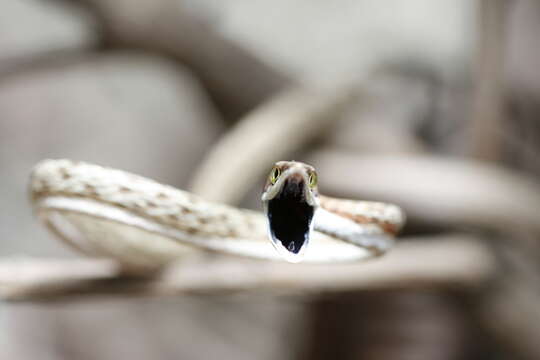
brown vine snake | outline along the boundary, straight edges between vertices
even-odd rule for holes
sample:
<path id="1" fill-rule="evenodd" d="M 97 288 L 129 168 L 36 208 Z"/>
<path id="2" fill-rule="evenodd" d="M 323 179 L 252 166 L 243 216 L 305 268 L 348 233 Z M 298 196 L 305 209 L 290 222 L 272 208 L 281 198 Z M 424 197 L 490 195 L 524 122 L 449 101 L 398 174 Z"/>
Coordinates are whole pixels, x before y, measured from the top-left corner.
<path id="1" fill-rule="evenodd" d="M 262 195 L 266 216 L 258 212 L 207 201 L 187 192 L 126 172 L 81 162 L 66 160 L 44 160 L 33 169 L 30 184 L 30 194 L 36 213 L 52 231 L 78 250 L 88 255 L 113 258 L 131 268 L 155 268 L 174 260 L 196 248 L 260 259 L 285 259 L 292 262 L 337 262 L 358 260 L 381 255 L 392 247 L 394 237 L 405 221 L 404 214 L 397 206 L 383 203 L 331 198 L 318 194 L 318 177 L 313 167 L 299 162 L 286 161 L 278 162 L 272 167 Z"/>

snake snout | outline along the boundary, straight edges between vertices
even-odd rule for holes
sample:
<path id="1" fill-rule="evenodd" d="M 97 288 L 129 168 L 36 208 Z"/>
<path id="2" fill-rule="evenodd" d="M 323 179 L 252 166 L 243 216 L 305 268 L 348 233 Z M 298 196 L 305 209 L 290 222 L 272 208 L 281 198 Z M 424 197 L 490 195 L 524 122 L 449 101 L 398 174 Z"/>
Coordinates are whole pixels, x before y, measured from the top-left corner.
<path id="1" fill-rule="evenodd" d="M 304 197 L 305 183 L 304 179 L 299 175 L 294 174 L 294 175 L 290 177 L 285 181 L 281 190 L 280 197 L 284 197 L 291 198 L 299 200 Z"/>

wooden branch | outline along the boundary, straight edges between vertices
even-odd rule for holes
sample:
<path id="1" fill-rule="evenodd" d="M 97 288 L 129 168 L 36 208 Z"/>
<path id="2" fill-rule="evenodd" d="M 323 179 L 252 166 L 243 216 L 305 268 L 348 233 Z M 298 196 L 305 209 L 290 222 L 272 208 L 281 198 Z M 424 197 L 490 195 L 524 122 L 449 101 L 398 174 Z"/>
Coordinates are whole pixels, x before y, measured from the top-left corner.
<path id="1" fill-rule="evenodd" d="M 328 150 L 315 153 L 308 160 L 311 164 L 315 164 L 320 174 L 322 192 L 329 195 L 342 196 L 361 199 L 387 201 L 402 206 L 411 220 L 427 224 L 438 224 L 448 226 L 472 226 L 478 228 L 501 231 L 505 233 L 528 232 L 532 234 L 540 234 L 540 186 L 527 177 L 500 167 L 488 165 L 484 163 L 439 156 L 417 155 L 365 156 Z"/>
<path id="2" fill-rule="evenodd" d="M 341 115 L 344 110 L 358 99 L 357 89 L 344 86 L 332 90 L 296 88 L 289 89 L 278 94 L 250 113 L 245 117 L 213 147 L 207 158 L 200 166 L 193 177 L 190 190 L 208 200 L 235 204 L 239 202 L 245 194 L 269 169 L 274 162 L 285 158 L 315 138 Z"/>
<path id="3" fill-rule="evenodd" d="M 495 263 L 489 251 L 478 241 L 465 235 L 454 235 L 422 241 L 416 239 L 400 243 L 389 255 L 364 263 L 325 265 L 299 265 L 275 262 L 253 261 L 228 257 L 203 257 L 188 259 L 152 276 L 144 277 L 123 276 L 119 267 L 111 261 L 103 260 L 75 259 L 62 260 L 58 259 L 45 260 L 41 259 L 3 260 L 0 264 L 0 298 L 12 301 L 34 301 L 67 300 L 75 298 L 85 298 L 91 295 L 124 296 L 169 296 L 189 293 L 208 294 L 254 291 L 270 291 L 282 293 L 306 294 L 360 290 L 430 287 L 463 287 L 478 286 L 491 276 L 495 268 Z"/>

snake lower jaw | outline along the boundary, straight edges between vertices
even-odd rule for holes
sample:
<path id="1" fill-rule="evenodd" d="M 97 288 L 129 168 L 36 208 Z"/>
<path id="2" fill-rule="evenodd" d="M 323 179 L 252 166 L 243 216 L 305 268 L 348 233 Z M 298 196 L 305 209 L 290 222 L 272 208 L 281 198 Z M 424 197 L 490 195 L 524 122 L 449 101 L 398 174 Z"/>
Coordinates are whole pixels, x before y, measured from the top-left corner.
<path id="1" fill-rule="evenodd" d="M 305 252 L 307 248 L 308 242 L 309 244 L 309 239 L 307 239 L 302 247 L 298 253 L 292 252 L 283 246 L 279 240 L 274 240 L 274 238 L 271 238 L 273 246 L 281 257 L 286 261 L 290 263 L 301 263 L 304 258 Z"/>

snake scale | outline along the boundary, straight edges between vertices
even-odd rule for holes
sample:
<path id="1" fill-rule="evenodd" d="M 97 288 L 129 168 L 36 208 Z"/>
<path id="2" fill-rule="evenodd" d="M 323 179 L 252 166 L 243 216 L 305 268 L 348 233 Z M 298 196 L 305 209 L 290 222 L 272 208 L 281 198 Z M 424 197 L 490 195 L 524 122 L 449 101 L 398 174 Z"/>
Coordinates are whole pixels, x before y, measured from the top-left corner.
<path id="1" fill-rule="evenodd" d="M 264 259 L 315 262 L 350 261 L 381 255 L 392 246 L 394 236 L 404 223 L 404 214 L 397 206 L 375 202 L 346 200 L 319 195 L 315 170 L 311 166 L 297 162 L 278 162 L 272 169 L 263 194 L 267 218 L 259 212 L 207 201 L 193 194 L 123 171 L 86 163 L 67 160 L 44 160 L 32 170 L 29 191 L 36 212 L 52 231 L 80 251 L 92 256 L 111 257 L 130 267 L 157 267 L 198 248 L 229 254 Z M 272 243 L 278 251 L 272 249 Z"/>

